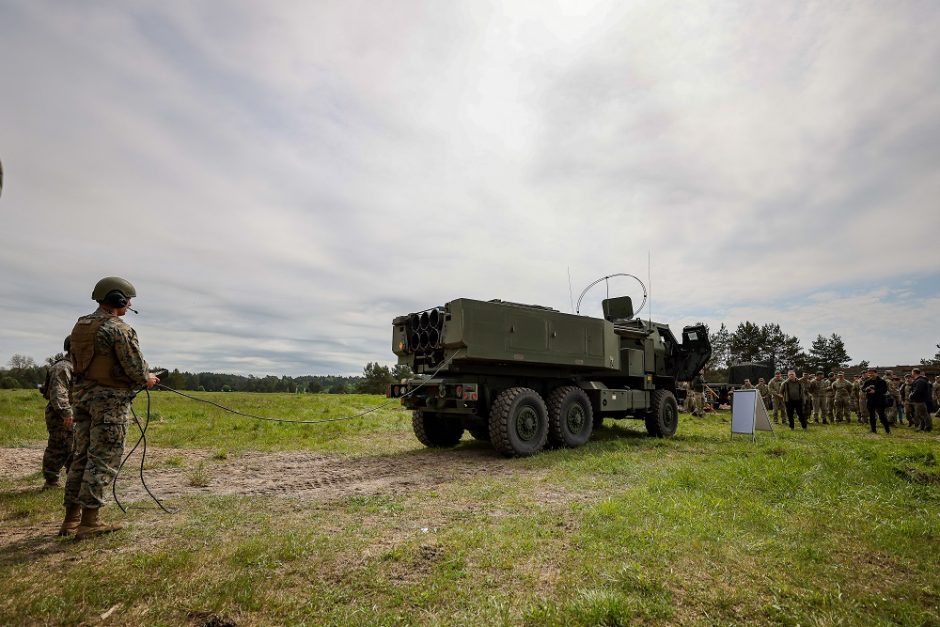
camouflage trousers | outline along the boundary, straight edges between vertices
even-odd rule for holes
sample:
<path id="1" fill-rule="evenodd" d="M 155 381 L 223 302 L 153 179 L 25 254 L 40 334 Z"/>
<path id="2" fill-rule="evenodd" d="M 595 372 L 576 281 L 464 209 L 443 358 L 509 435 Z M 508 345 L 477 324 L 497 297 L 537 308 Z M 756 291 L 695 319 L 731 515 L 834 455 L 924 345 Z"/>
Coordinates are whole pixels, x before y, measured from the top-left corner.
<path id="1" fill-rule="evenodd" d="M 916 402 L 910 403 L 913 407 L 913 414 L 914 418 L 913 423 L 919 431 L 932 431 L 932 417 L 927 408 L 926 403 L 921 403 Z"/>
<path id="2" fill-rule="evenodd" d="M 43 456 L 42 464 L 43 474 L 47 482 L 57 482 L 61 469 L 65 468 L 67 474 L 72 459 L 73 441 L 73 428 L 64 426 L 61 416 L 48 404 L 45 410 L 45 418 L 48 435 L 48 441 Z"/>
<path id="3" fill-rule="evenodd" d="M 835 397 L 833 400 L 833 421 L 836 422 L 849 421 L 850 417 L 849 406 L 849 399 L 846 397 Z"/>
<path id="4" fill-rule="evenodd" d="M 786 419 L 785 404 L 782 398 L 775 395 L 772 397 L 773 407 L 773 417 L 774 422 L 778 422 L 779 419 Z"/>
<path id="5" fill-rule="evenodd" d="M 814 395 L 812 399 L 812 417 L 815 422 L 818 422 L 820 418 L 826 421 L 826 417 L 824 409 L 824 397 L 821 395 Z"/>
<path id="6" fill-rule="evenodd" d="M 74 458 L 70 467 L 65 489 L 64 505 L 77 504 L 85 508 L 96 509 L 104 505 L 106 492 L 114 479 L 122 458 L 127 427 L 127 417 L 131 401 L 115 398 L 103 398 L 75 404 Z"/>

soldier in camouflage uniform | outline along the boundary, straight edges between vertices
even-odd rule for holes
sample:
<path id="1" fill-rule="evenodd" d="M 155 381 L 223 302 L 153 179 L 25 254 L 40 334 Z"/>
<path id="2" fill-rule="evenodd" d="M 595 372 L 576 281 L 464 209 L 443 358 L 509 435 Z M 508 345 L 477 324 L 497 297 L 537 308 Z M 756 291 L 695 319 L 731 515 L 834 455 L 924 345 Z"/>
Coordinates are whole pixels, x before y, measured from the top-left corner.
<path id="1" fill-rule="evenodd" d="M 765 408 L 771 408 L 771 403 L 770 394 L 768 385 L 763 377 L 760 377 L 757 384 L 756 388 L 761 398 Z"/>
<path id="2" fill-rule="evenodd" d="M 705 383 L 703 378 L 698 374 L 690 383 L 690 393 L 692 396 L 692 415 L 698 417 L 704 416 L 704 406 L 705 402 L 704 393 L 704 389 Z"/>
<path id="3" fill-rule="evenodd" d="M 105 524 L 98 519 L 99 509 L 104 505 L 106 491 L 115 477 L 122 457 L 129 409 L 136 393 L 145 386 L 150 388 L 160 380 L 149 371 L 140 351 L 135 331 L 122 320 L 136 291 L 128 281 L 117 277 L 106 277 L 96 284 L 92 297 L 100 304 L 96 312 L 79 318 L 71 334 L 71 354 L 74 370 L 72 390 L 75 416 L 74 457 L 69 472 L 65 490 L 66 516 L 59 533 L 67 536 L 74 530 L 77 540 L 117 530 L 121 526 Z"/>
<path id="4" fill-rule="evenodd" d="M 813 401 L 813 419 L 814 423 L 819 423 L 821 417 L 824 425 L 828 423 L 825 412 L 825 398 L 827 394 L 828 381 L 824 376 L 824 372 L 817 372 L 815 379 L 813 379 L 810 388 Z"/>
<path id="5" fill-rule="evenodd" d="M 783 397 L 780 391 L 783 382 L 782 373 L 778 370 L 768 385 L 773 403 L 773 419 L 776 424 L 780 419 L 785 417 L 785 410 Z"/>
<path id="6" fill-rule="evenodd" d="M 834 424 L 835 421 L 833 416 L 834 394 L 832 388 L 832 384 L 836 379 L 836 375 L 830 371 L 827 376 L 827 382 L 824 401 L 824 407 L 825 415 L 829 422 Z"/>
<path id="7" fill-rule="evenodd" d="M 909 400 L 909 396 L 911 391 L 912 377 L 906 374 L 899 387 L 899 393 L 902 400 L 903 415 L 907 418 L 909 426 L 915 426 L 916 417 L 915 417 L 913 405 Z M 900 421 L 903 425 L 903 417 L 902 417 Z"/>
<path id="8" fill-rule="evenodd" d="M 857 405 L 858 423 L 864 423 L 866 419 L 865 416 L 867 413 L 867 397 L 864 388 L 864 375 L 861 375 L 857 378 L 856 383 L 858 390 Z"/>
<path id="9" fill-rule="evenodd" d="M 831 385 L 831 389 L 833 396 L 833 423 L 838 422 L 850 422 L 849 401 L 853 393 L 853 384 L 846 380 L 843 372 L 839 372 L 835 380 Z"/>
<path id="10" fill-rule="evenodd" d="M 41 392 L 48 402 L 45 409 L 45 418 L 48 435 L 48 440 L 43 456 L 42 467 L 45 480 L 44 489 L 57 488 L 60 471 L 65 468 L 67 474 L 72 456 L 73 426 L 73 415 L 70 391 L 72 376 L 72 364 L 68 357 L 70 338 L 66 337 L 64 344 L 65 356 L 53 363 L 49 368 Z"/>
<path id="11" fill-rule="evenodd" d="M 804 386 L 804 389 L 806 393 L 805 400 L 805 409 L 807 421 L 811 420 L 813 417 L 814 410 L 817 406 L 816 402 L 817 385 L 816 378 L 809 373 L 804 373 L 801 380 Z M 815 421 L 818 422 L 818 415 Z"/>
<path id="12" fill-rule="evenodd" d="M 937 410 L 933 417 L 940 417 L 940 375 L 936 375 L 932 384 L 932 393 L 934 406 L 937 407 Z"/>
<path id="13" fill-rule="evenodd" d="M 896 378 L 892 370 L 887 370 L 884 379 L 888 387 L 888 396 L 890 396 L 892 400 L 892 404 L 886 408 L 886 412 L 890 425 L 896 425 L 898 414 L 897 410 L 898 404 L 898 392 Z"/>

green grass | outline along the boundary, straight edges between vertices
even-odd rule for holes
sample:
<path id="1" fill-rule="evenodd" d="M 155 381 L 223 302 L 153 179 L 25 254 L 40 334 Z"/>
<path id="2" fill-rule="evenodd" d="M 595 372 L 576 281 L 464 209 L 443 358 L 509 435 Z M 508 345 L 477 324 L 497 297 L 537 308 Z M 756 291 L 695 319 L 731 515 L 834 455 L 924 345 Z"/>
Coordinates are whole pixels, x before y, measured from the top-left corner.
<path id="1" fill-rule="evenodd" d="M 403 494 L 353 495 L 329 502 L 296 498 L 189 497 L 172 503 L 180 512 L 169 517 L 151 509 L 130 510 L 125 532 L 83 543 L 44 540 L 61 517 L 61 493 L 32 491 L 39 474 L 16 481 L 0 478 L 0 528 L 17 531 L 20 539 L 0 544 L 0 624 L 73 624 L 92 621 L 119 602 L 112 623 L 148 625 L 201 624 L 214 615 L 245 625 L 288 624 L 383 625 L 412 624 L 615 625 L 638 624 L 939 624 L 940 478 L 937 461 L 938 438 L 897 429 L 891 437 L 867 435 L 861 426 L 840 426 L 730 440 L 727 414 L 696 421 L 683 416 L 676 438 L 648 439 L 637 422 L 608 423 L 587 446 L 512 461 L 510 474 L 480 474 Z M 152 444 L 202 447 L 214 452 L 214 465 L 236 451 L 302 449 L 399 455 L 420 445 L 402 436 L 406 415 L 382 409 L 372 421 L 358 420 L 327 437 L 319 427 L 283 427 L 259 433 L 257 445 L 221 415 L 193 416 L 202 407 L 171 403 L 161 395 L 153 403 L 161 415 Z M 220 396 L 251 413 L 342 414 L 382 401 L 368 397 L 307 397 L 225 394 Z M 32 403 L 33 414 L 22 416 L 21 434 L 41 433 L 41 404 Z M 0 420 L 7 422 L 9 397 L 0 393 Z"/>
<path id="2" fill-rule="evenodd" d="M 153 446 L 212 449 L 221 455 L 244 450 L 313 450 L 347 453 L 393 451 L 392 445 L 381 436 L 390 432 L 411 433 L 410 412 L 404 411 L 398 402 L 373 395 L 317 395 L 187 392 L 191 396 L 210 401 L 247 413 L 265 417 L 307 421 L 326 420 L 370 412 L 353 420 L 306 425 L 259 421 L 232 414 L 211 405 L 194 401 L 166 391 L 155 391 L 150 394 L 150 421 L 148 439 Z M 42 417 L 45 401 L 36 390 L 0 390 L 0 416 L 4 420 L 0 435 L 0 446 L 21 446 L 46 438 L 45 423 L 35 418 Z M 147 415 L 147 396 L 142 392 L 134 402 L 134 411 L 142 421 Z M 137 428 L 131 426 L 128 437 L 134 437 Z"/>

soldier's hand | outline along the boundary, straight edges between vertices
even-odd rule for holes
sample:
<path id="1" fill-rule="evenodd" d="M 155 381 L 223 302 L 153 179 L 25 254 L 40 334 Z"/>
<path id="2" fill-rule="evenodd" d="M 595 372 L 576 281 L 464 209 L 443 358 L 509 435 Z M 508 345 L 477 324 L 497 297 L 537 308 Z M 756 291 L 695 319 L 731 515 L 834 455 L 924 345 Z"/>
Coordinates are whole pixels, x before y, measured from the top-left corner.
<path id="1" fill-rule="evenodd" d="M 64 417 L 63 418 L 63 425 L 67 428 L 72 428 L 74 423 L 74 418 L 71 414 Z"/>
<path id="2" fill-rule="evenodd" d="M 146 385 L 149 390 L 160 381 L 159 377 L 151 372 L 148 376 L 147 384 Z"/>

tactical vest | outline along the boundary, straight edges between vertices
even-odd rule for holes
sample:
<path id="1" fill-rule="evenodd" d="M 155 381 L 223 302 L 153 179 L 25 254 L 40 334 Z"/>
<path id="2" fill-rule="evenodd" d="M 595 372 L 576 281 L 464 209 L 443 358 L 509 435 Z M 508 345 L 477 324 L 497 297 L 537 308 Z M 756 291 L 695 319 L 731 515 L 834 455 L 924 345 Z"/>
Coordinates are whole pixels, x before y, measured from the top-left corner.
<path id="1" fill-rule="evenodd" d="M 134 388 L 134 383 L 124 372 L 113 350 L 103 353 L 97 348 L 96 337 L 98 331 L 104 322 L 109 321 L 110 317 L 87 316 L 79 319 L 73 329 L 71 335 L 70 355 L 73 363 L 73 370 L 75 374 L 104 386 L 121 389 L 130 389 Z"/>

